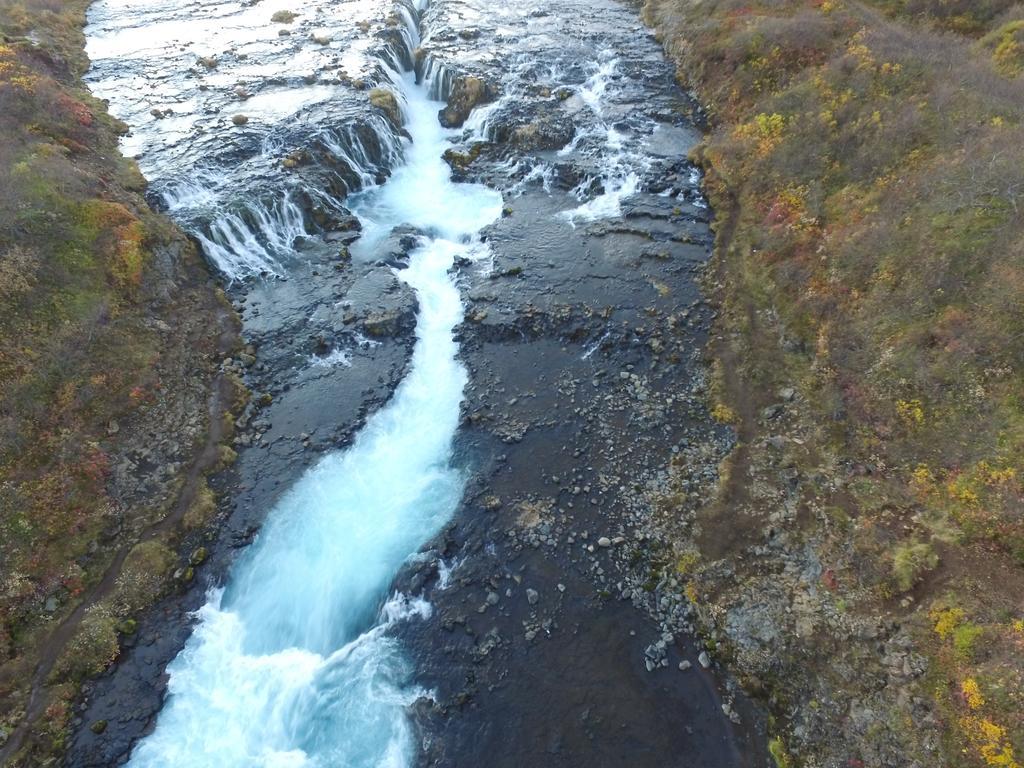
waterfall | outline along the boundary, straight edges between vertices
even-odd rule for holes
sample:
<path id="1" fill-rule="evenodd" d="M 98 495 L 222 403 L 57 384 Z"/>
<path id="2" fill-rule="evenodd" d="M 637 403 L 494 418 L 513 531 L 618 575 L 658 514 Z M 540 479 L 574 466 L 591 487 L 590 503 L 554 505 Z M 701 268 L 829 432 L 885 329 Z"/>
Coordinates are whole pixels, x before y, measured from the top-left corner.
<path id="1" fill-rule="evenodd" d="M 265 768 L 402 766 L 410 763 L 416 746 L 405 709 L 420 693 L 410 685 L 410 666 L 388 629 L 398 622 L 430 615 L 427 603 L 388 591 L 400 566 L 451 517 L 462 495 L 464 478 L 452 464 L 452 447 L 467 373 L 458 359 L 453 330 L 462 320 L 463 306 L 451 272 L 456 259 L 477 258 L 486 252 L 476 233 L 501 215 L 501 194 L 476 185 L 455 185 L 441 156 L 449 134 L 435 117 L 441 105 L 430 98 L 430 84 L 417 85 L 413 73 L 394 71 L 390 79 L 405 99 L 406 127 L 413 139 L 402 148 L 405 161 L 384 185 L 363 190 L 347 201 L 363 224 L 362 249 L 370 249 L 396 225 L 412 224 L 425 233 L 399 276 L 415 290 L 419 305 L 415 345 L 409 373 L 388 405 L 372 417 L 349 449 L 326 455 L 297 482 L 269 512 L 259 537 L 234 565 L 224 588 L 212 592 L 184 649 L 169 667 L 169 694 L 153 733 L 138 744 L 129 763 L 136 768 L 191 766 Z M 402 41 L 408 52 L 418 43 L 418 12 L 404 7 Z M 222 240 L 245 237 L 245 230 L 233 222 L 217 230 Z M 290 237 L 301 231 L 269 222 Z M 248 231 L 264 226 L 257 213 Z"/>

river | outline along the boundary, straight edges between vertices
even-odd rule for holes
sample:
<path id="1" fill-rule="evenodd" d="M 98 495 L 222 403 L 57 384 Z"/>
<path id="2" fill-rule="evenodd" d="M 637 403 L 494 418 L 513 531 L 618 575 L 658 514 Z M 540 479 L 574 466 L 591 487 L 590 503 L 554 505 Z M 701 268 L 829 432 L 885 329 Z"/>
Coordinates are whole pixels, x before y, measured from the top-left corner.
<path id="1" fill-rule="evenodd" d="M 463 679 L 517 680 L 515 655 L 489 668 L 510 631 L 471 629 L 473 673 L 437 628 L 451 621 L 454 602 L 481 601 L 480 617 L 496 610 L 532 642 L 539 631 L 557 637 L 557 620 L 538 615 L 539 594 L 608 593 L 612 563 L 571 577 L 574 554 L 557 570 L 522 559 L 522 544 L 510 549 L 479 521 L 503 506 L 484 490 L 523 495 L 507 525 L 543 526 L 542 545 L 555 547 L 552 527 L 571 554 L 588 535 L 523 517 L 538 482 L 569 475 L 590 491 L 591 465 L 633 460 L 580 446 L 567 463 L 562 434 L 549 434 L 531 449 L 508 409 L 523 407 L 505 389 L 531 390 L 537 410 L 518 423 L 534 424 L 577 401 L 556 377 L 580 369 L 597 383 L 606 364 L 637 372 L 661 360 L 634 339 L 646 318 L 700 304 L 689 274 L 707 255 L 706 207 L 685 152 L 696 138 L 691 112 L 660 52 L 628 7 L 613 2 L 504 4 L 439 0 L 429 8 L 377 0 L 308 3 L 97 0 L 89 15 L 90 86 L 132 130 L 122 144 L 149 179 L 151 200 L 188 231 L 225 283 L 259 362 L 245 373 L 251 389 L 273 393 L 265 412 L 249 407 L 238 440 L 240 464 L 223 482 L 232 507 L 203 579 L 177 603 L 178 621 L 155 615 L 142 625 L 143 643 L 92 696 L 91 707 L 127 725 L 122 736 L 80 734 L 71 762 L 85 766 L 130 755 L 131 766 L 406 766 L 421 762 L 505 765 L 539 760 L 530 749 L 498 757 L 487 744 L 539 735 L 545 721 L 590 717 L 561 645 L 550 643 L 538 662 L 568 686 L 511 687 L 497 710 L 512 725 L 532 710 L 515 734 L 468 711 L 462 730 L 438 725 L 437 714 L 410 716 L 423 701 L 464 697 Z M 751 764 L 707 674 L 666 690 L 609 663 L 628 651 L 618 645 L 590 647 L 585 635 L 576 647 L 600 668 L 592 696 L 622 695 L 622 718 L 647 719 L 602 758 L 588 758 L 585 743 L 551 753 L 550 764 L 663 764 L 672 751 L 688 750 L 694 764 Z M 660 623 L 658 653 L 636 656 L 650 673 L 693 654 L 684 604 L 673 598 L 648 610 Z M 645 474 L 685 443 L 688 424 L 619 422 L 620 435 L 635 437 Z M 602 608 L 592 598 L 565 606 L 561 621 L 598 612 L 592 634 L 633 637 L 647 597 L 638 593 L 621 609 Z M 574 303 L 586 312 L 547 331 L 559 342 L 505 351 L 487 347 L 537 334 L 515 319 Z M 489 91 L 460 127 L 444 128 L 437 118 L 464 73 L 479 77 Z M 559 506 L 563 525 L 605 525 L 629 507 L 614 498 L 626 485 L 607 484 L 586 522 Z M 637 266 L 641 243 L 654 241 L 676 265 L 660 278 Z M 144 688 L 153 714 L 125 715 L 126 701 Z M 496 413 L 487 439 L 476 439 L 471 413 Z M 705 337 L 701 325 L 682 344 L 684 368 Z M 565 423 L 589 431 L 587 415 L 578 409 Z M 461 552 L 442 552 L 458 526 Z M 166 668 L 166 685 L 153 680 L 153 662 Z M 522 575 L 537 572 L 536 588 L 522 589 Z M 515 471 L 521 445 L 534 459 Z M 596 564 L 595 546 L 584 544 L 583 556 Z M 683 705 L 677 716 L 647 712 Z M 661 723 L 681 722 L 679 734 L 667 733 Z M 557 511 L 539 502 L 538 521 Z"/>

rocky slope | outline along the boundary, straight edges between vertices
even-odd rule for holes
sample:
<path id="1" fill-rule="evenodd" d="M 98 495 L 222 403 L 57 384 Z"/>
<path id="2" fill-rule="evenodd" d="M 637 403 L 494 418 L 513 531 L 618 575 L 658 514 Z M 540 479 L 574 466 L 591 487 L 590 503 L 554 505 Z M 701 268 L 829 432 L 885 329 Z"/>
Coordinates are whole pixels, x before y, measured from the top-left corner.
<path id="1" fill-rule="evenodd" d="M 772 752 L 778 765 L 1017 765 L 1024 746 L 1021 695 L 1021 524 L 1021 316 L 1008 297 L 1020 291 L 1022 271 L 1021 154 L 1020 7 L 1008 3 L 762 3 L 648 0 L 643 11 L 711 117 L 712 129 L 696 155 L 708 172 L 708 191 L 718 214 L 716 260 L 708 283 L 722 308 L 710 346 L 715 378 L 711 399 L 717 417 L 736 426 L 740 442 L 723 466 L 717 500 L 697 512 L 694 526 L 676 526 L 672 539 L 704 632 L 752 692 L 764 698 L 774 714 Z"/>
<path id="2" fill-rule="evenodd" d="M 235 317 L 189 241 L 165 219 L 152 213 L 143 197 L 144 183 L 134 164 L 121 158 L 116 140 L 123 129 L 82 86 L 85 3 L 10 2 L 0 3 L 0 173 L 5 181 L 0 197 L 0 532 L 0 736 L 4 761 L 41 763 L 62 747 L 71 701 L 81 680 L 103 669 L 133 635 L 135 614 L 173 586 L 173 574 L 188 562 L 181 542 L 184 531 L 201 529 L 214 503 L 204 475 L 225 460 L 216 443 L 226 435 L 221 416 L 243 397 L 232 375 L 218 364 L 238 344 Z"/>

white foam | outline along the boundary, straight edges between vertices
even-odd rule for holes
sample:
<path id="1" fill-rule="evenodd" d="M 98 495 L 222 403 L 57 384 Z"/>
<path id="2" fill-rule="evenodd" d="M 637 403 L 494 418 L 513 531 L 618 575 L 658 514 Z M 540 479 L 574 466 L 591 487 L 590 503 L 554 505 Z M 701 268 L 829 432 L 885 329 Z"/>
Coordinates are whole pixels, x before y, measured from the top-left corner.
<path id="1" fill-rule="evenodd" d="M 337 366 L 350 367 L 352 364 L 352 354 L 350 350 L 342 349 L 335 349 L 326 355 L 322 356 L 311 356 L 308 363 L 315 368 L 333 368 Z"/>
<path id="2" fill-rule="evenodd" d="M 558 153 L 563 155 L 581 151 L 581 147 L 589 138 L 602 142 L 599 156 L 601 193 L 587 200 L 594 178 L 586 178 L 573 192 L 584 202 L 575 208 L 560 215 L 574 227 L 577 223 L 619 217 L 622 212 L 622 201 L 642 190 L 642 172 L 649 164 L 649 160 L 642 152 L 634 151 L 630 146 L 629 137 L 609 122 L 606 116 L 610 85 L 618 76 L 618 59 L 609 51 L 602 51 L 594 72 L 578 90 L 578 94 L 597 120 L 591 129 L 578 130 L 570 143 Z"/>

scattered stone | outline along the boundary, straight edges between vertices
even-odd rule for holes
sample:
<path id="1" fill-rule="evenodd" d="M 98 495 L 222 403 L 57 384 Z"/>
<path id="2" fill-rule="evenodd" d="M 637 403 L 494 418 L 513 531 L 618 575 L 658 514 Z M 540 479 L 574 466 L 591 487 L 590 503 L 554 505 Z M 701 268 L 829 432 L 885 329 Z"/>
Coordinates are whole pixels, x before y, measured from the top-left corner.
<path id="1" fill-rule="evenodd" d="M 246 125 L 249 121 L 248 115 L 240 114 L 235 114 L 231 119 L 232 123 L 237 126 L 241 126 Z"/>
<path id="2" fill-rule="evenodd" d="M 692 668 L 691 662 L 687 660 L 684 660 L 679 663 L 678 667 L 680 671 L 686 671 Z"/>
<path id="3" fill-rule="evenodd" d="M 531 588 L 527 588 L 526 591 L 527 600 L 530 605 L 536 605 L 539 601 L 539 593 L 535 590 Z"/>
<path id="4" fill-rule="evenodd" d="M 711 664 L 711 659 L 706 651 L 701 651 L 698 657 L 698 663 L 705 669 L 710 668 Z"/>

